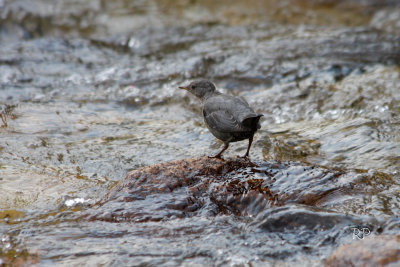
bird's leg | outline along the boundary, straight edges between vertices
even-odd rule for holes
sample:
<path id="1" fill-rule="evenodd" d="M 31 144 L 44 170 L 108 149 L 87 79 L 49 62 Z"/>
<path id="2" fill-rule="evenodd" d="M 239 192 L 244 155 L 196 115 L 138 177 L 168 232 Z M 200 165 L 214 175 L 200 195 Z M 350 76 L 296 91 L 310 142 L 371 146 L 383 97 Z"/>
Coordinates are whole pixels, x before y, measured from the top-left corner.
<path id="1" fill-rule="evenodd" d="M 246 152 L 244 156 L 243 157 L 243 158 L 247 158 L 249 155 L 250 148 L 253 140 L 253 134 L 251 137 L 250 135 L 248 147 Z"/>
<path id="2" fill-rule="evenodd" d="M 214 156 L 209 156 L 209 158 L 221 158 L 222 153 L 229 147 L 229 142 L 225 143 L 224 142 L 224 146 L 220 152 Z"/>

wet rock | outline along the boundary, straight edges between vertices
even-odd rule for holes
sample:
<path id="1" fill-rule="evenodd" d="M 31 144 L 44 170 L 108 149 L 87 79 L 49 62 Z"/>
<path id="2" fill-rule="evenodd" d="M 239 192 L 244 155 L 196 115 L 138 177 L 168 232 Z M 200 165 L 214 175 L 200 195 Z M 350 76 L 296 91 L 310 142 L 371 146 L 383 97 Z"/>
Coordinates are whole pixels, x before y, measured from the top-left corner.
<path id="1" fill-rule="evenodd" d="M 244 160 L 239 159 L 235 160 L 223 160 L 204 157 L 185 160 L 181 160 L 162 163 L 146 167 L 132 172 L 115 186 L 108 195 L 107 198 L 113 198 L 119 192 L 123 191 L 129 193 L 135 191 L 142 195 L 154 192 L 164 193 L 171 192 L 180 187 L 193 185 L 199 182 L 200 177 L 205 176 L 217 176 L 224 175 L 234 170 L 246 167 L 249 164 Z M 143 189 L 139 191 L 138 189 Z"/>
<path id="2" fill-rule="evenodd" d="M 158 221 L 170 218 L 179 218 L 204 214 L 208 215 L 227 214 L 232 214 L 240 216 L 256 216 L 272 207 L 279 207 L 285 204 L 297 204 L 321 208 L 339 205 L 341 201 L 348 200 L 355 188 L 359 194 L 365 191 L 365 178 L 367 174 L 340 170 L 330 170 L 322 167 L 312 166 L 303 163 L 274 161 L 253 163 L 241 158 L 231 158 L 224 160 L 201 157 L 199 158 L 185 159 L 161 163 L 145 167 L 131 172 L 114 187 L 110 191 L 99 204 L 96 215 L 91 218 L 109 221 Z M 329 229 L 336 219 L 342 222 L 355 223 L 344 216 L 340 216 L 336 214 L 319 214 L 318 211 L 304 210 L 300 212 L 283 211 L 282 221 L 295 220 L 300 224 L 309 224 L 311 220 L 296 220 L 301 217 L 315 218 L 312 228 L 317 225 L 323 225 Z M 272 228 L 264 225 L 274 225 L 272 221 L 260 223 L 260 228 Z"/>
<path id="3" fill-rule="evenodd" d="M 295 205 L 285 205 L 287 206 L 266 210 L 259 215 L 250 226 L 251 227 L 255 226 L 259 229 L 265 230 L 269 232 L 280 232 L 295 231 L 299 229 L 306 230 L 314 230 L 323 231 L 335 228 L 340 228 L 344 229 L 348 225 L 365 225 L 366 222 L 372 222 L 370 219 L 353 216 L 344 215 L 339 213 L 325 211 L 317 208 Z M 372 225 L 368 225 L 368 229 L 372 229 Z"/>
<path id="4" fill-rule="evenodd" d="M 400 262 L 400 235 L 393 236 L 384 235 L 380 236 L 373 236 L 345 245 L 341 246 L 329 256 L 326 262 L 326 267 L 347 266 L 399 266 Z"/>
<path id="5" fill-rule="evenodd" d="M 40 259 L 39 255 L 36 253 L 29 253 L 27 249 L 23 248 L 20 243 L 15 237 L 14 235 L 2 234 L 0 241 L 0 266 L 17 266 L 15 267 L 24 266 L 33 266 L 37 265 Z"/>

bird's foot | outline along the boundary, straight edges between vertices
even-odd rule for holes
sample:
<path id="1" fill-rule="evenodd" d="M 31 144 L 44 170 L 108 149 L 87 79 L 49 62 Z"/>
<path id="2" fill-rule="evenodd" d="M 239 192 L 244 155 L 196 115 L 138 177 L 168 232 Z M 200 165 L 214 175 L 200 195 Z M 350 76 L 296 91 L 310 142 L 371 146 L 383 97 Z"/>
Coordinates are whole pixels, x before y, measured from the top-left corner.
<path id="1" fill-rule="evenodd" d="M 259 167 L 258 165 L 252 162 L 249 156 L 250 155 L 246 155 L 242 156 L 237 156 L 237 158 L 245 160 L 251 167 Z"/>
<path id="2" fill-rule="evenodd" d="M 208 158 L 212 159 L 216 158 L 214 159 L 222 159 L 221 155 L 217 155 L 213 156 L 208 156 Z"/>

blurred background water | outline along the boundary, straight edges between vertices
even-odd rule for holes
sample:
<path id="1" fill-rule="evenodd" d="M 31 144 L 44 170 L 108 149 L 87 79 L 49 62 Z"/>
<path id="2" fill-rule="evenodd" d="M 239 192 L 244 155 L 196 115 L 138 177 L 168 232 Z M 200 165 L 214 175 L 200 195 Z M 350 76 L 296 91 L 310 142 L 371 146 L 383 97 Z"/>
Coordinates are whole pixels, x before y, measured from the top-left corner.
<path id="1" fill-rule="evenodd" d="M 361 196 L 359 203 L 350 202 L 340 208 L 330 207 L 335 212 L 393 220 L 400 212 L 400 67 L 400 4 L 396 1 L 361 0 L 341 1 L 319 0 L 295 1 L 201 1 L 179 0 L 174 1 L 30 0 L 0 0 L 0 189 L 0 250 L 3 263 L 8 263 L 13 255 L 40 265 L 178 265 L 235 265 L 258 264 L 319 265 L 335 246 L 328 246 L 310 253 L 302 249 L 289 252 L 300 243 L 298 236 L 272 237 L 251 229 L 251 220 L 233 215 L 203 216 L 137 224 L 133 223 L 88 222 L 73 215 L 97 201 L 129 171 L 159 162 L 212 154 L 222 145 L 204 127 L 198 100 L 177 88 L 194 79 L 206 78 L 212 80 L 222 92 L 245 97 L 258 112 L 263 113 L 262 128 L 257 134 L 251 153 L 253 161 L 277 160 L 302 162 L 333 168 L 383 174 L 387 178 L 371 186 L 382 189 L 380 193 Z M 225 155 L 234 156 L 245 151 L 247 142 L 238 142 Z M 303 208 L 294 206 L 286 212 L 294 214 Z"/>

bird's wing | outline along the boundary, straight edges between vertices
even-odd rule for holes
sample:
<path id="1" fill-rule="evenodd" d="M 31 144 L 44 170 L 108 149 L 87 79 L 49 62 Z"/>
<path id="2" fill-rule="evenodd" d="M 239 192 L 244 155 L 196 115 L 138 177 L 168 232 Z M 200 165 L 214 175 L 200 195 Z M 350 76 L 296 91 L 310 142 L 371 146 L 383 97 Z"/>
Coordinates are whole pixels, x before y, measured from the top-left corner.
<path id="1" fill-rule="evenodd" d="M 237 97 L 233 97 L 231 106 L 235 106 L 236 114 L 235 112 L 236 117 L 236 121 L 237 120 L 242 123 L 243 123 L 248 119 L 256 118 L 262 116 L 262 115 L 255 112 L 249 105 L 245 99 Z"/>
<path id="2" fill-rule="evenodd" d="M 204 108 L 203 111 L 204 118 L 209 127 L 221 132 L 242 132 L 250 130 L 246 128 L 245 128 L 235 119 L 233 115 L 226 111 L 222 110 L 216 110 L 211 112 L 207 112 Z"/>
<path id="3" fill-rule="evenodd" d="M 204 118 L 208 126 L 218 131 L 225 132 L 238 132 L 249 131 L 248 127 L 244 127 L 239 117 L 237 114 L 243 113 L 248 113 L 247 109 L 249 108 L 247 103 L 233 97 L 221 96 L 216 96 L 212 98 L 207 100 L 204 104 L 203 111 Z"/>
<path id="4" fill-rule="evenodd" d="M 257 114 L 248 104 L 244 99 L 237 97 L 224 95 L 220 94 L 209 99 L 204 103 L 203 112 L 204 117 L 206 122 L 209 126 L 214 128 L 219 131 L 226 132 L 239 132 L 252 130 L 255 126 L 257 128 L 258 125 L 253 125 L 253 121 L 257 124 L 259 119 L 263 114 Z"/>

